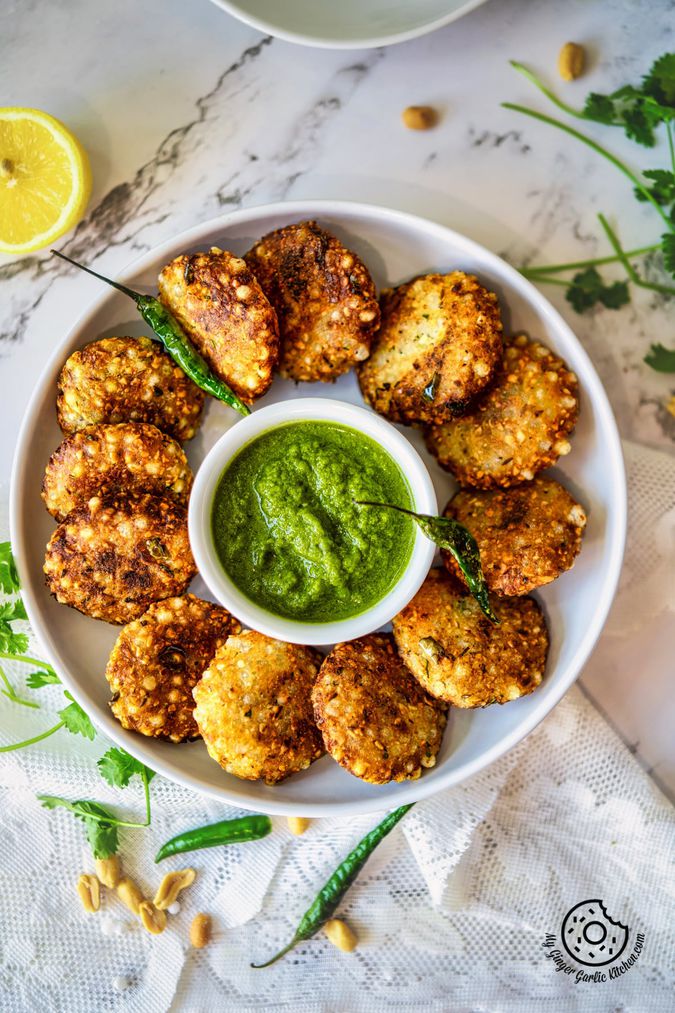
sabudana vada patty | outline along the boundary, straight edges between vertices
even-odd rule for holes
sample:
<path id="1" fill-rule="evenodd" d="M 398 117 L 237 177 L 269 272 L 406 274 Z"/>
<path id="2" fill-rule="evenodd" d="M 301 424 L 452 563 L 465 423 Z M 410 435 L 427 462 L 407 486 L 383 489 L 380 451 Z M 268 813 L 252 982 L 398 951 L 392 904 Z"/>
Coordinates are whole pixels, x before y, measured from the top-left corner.
<path id="1" fill-rule="evenodd" d="M 154 601 L 183 594 L 196 571 L 188 539 L 187 512 L 183 505 L 162 497 L 143 495 L 102 500 L 95 496 L 87 504 L 72 511 L 54 532 L 47 547 L 44 569 L 48 589 L 58 601 L 92 617 L 116 624 L 124 624 L 141 616 Z"/>
<path id="2" fill-rule="evenodd" d="M 91 426 L 67 436 L 51 456 L 44 477 L 41 494 L 48 511 L 59 521 L 63 520 L 72 510 L 87 503 L 93 497 L 107 498 L 119 493 L 135 494 L 146 493 L 165 496 L 183 503 L 187 502 L 192 482 L 192 474 L 183 451 L 175 440 L 152 425 L 144 423 L 121 423 Z"/>
<path id="3" fill-rule="evenodd" d="M 64 433 L 69 434 L 94 424 L 127 422 L 131 421 L 150 423 L 182 442 L 192 438 L 197 431 L 204 402 L 204 394 L 157 344 L 146 337 L 111 337 L 94 341 L 71 354 L 64 364 L 57 382 L 57 420 Z"/>
<path id="4" fill-rule="evenodd" d="M 462 490 L 452 498 L 445 509 L 445 516 L 453 518 L 465 526 L 477 541 L 483 570 L 489 589 L 497 594 L 512 596 L 525 594 L 554 580 L 573 565 L 580 548 L 587 517 L 584 510 L 559 483 L 551 479 L 539 477 L 529 483 L 504 490 Z M 449 552 L 442 551 L 443 562 L 448 570 L 463 581 L 461 570 Z"/>
<path id="5" fill-rule="evenodd" d="M 314 721 L 311 700 L 311 690 L 322 660 L 321 655 L 314 649 L 275 640 L 251 630 L 230 637 L 218 650 L 192 693 L 196 702 L 194 717 L 211 757 L 226 771 L 240 778 L 251 780 L 263 779 L 268 784 L 274 784 L 307 767 L 324 753 L 321 738 Z"/>
<path id="6" fill-rule="evenodd" d="M 374 342 L 370 357 L 358 370 L 359 383 L 364 397 L 375 410 L 396 422 L 443 422 L 464 409 L 488 384 L 498 369 L 502 354 L 502 325 L 497 296 L 483 287 L 474 276 L 455 271 L 449 274 L 426 274 L 381 294 L 381 325 Z"/>
<path id="7" fill-rule="evenodd" d="M 400 659 L 390 634 L 373 634 L 350 642 L 338 644 L 324 661 L 312 692 L 315 717 L 328 753 L 349 772 L 367 782 L 379 784 L 419 778 L 423 767 L 434 767 L 446 722 L 445 710 L 422 690 Z"/>
<path id="8" fill-rule="evenodd" d="M 374 331 L 378 328 L 380 314 L 374 284 L 364 263 L 334 236 L 324 230 L 313 220 L 284 227 L 265 236 L 244 256 L 278 315 L 281 339 L 280 375 L 298 381 L 332 381 L 368 356 Z"/>
<path id="9" fill-rule="evenodd" d="M 210 251 L 178 256 L 161 271 L 158 281 L 160 299 L 176 318 L 192 342 L 218 377 L 230 386 L 239 397 L 249 402 L 263 395 L 270 386 L 279 351 L 279 335 L 276 314 L 258 282 L 244 260 L 213 246 Z"/>
<path id="10" fill-rule="evenodd" d="M 476 708 L 517 699 L 533 691 L 542 682 L 548 649 L 548 636 L 544 616 L 534 599 L 522 597 L 497 599 L 491 602 L 501 625 L 495 625 L 488 620 L 475 600 L 454 577 L 442 570 L 431 571 L 417 595 L 392 621 L 394 635 L 401 657 L 421 686 L 434 697 L 458 708 Z"/>
<path id="11" fill-rule="evenodd" d="M 194 703 L 192 691 L 216 651 L 232 633 L 241 631 L 240 623 L 221 607 L 188 594 L 154 603 L 141 617 L 123 628 L 109 658 L 105 674 L 112 691 L 111 710 L 123 727 L 147 736 L 181 742 L 199 737 L 199 731 L 193 717 Z"/>
<path id="12" fill-rule="evenodd" d="M 466 415 L 426 430 L 427 446 L 442 467 L 452 472 L 462 485 L 484 488 L 507 487 L 529 480 L 571 450 L 567 437 L 576 424 L 579 408 L 577 379 L 562 360 L 539 342 L 531 341 L 523 334 L 506 340 L 502 368 L 494 384 Z"/>

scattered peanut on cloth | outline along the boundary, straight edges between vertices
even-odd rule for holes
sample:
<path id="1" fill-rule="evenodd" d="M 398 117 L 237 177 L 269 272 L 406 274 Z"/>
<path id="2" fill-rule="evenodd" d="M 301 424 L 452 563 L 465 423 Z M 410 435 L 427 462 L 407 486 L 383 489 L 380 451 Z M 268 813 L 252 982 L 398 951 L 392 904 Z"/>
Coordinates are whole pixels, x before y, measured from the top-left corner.
<path id="1" fill-rule="evenodd" d="M 558 67 L 559 73 L 563 80 L 567 81 L 571 81 L 581 77 L 585 69 L 586 57 L 585 48 L 579 44 L 572 42 L 568 42 L 563 45 L 560 51 L 558 58 Z"/>

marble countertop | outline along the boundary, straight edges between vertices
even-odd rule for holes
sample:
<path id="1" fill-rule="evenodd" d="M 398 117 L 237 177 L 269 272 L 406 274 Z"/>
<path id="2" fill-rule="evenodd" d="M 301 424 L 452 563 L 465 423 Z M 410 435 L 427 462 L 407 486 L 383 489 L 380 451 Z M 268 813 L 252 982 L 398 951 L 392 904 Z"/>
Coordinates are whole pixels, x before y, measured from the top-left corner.
<path id="1" fill-rule="evenodd" d="M 661 0 L 576 0 L 564 6 L 551 0 L 494 0 L 431 36 L 384 50 L 328 52 L 298 47 L 262 35 L 236 21 L 205 0 L 120 0 L 114 5 L 38 0 L 11 0 L 0 10 L 0 90 L 4 103 L 44 108 L 66 122 L 84 143 L 92 160 L 94 187 L 88 215 L 69 242 L 67 251 L 113 276 L 138 255 L 188 227 L 234 208 L 292 198 L 342 198 L 385 204 L 427 216 L 469 235 L 515 264 L 585 259 L 607 249 L 595 216 L 601 209 L 616 223 L 627 249 L 653 241 L 660 234 L 651 209 L 635 202 L 625 181 L 597 156 L 560 133 L 499 106 L 505 99 L 545 108 L 545 101 L 507 64 L 512 57 L 529 63 L 563 89 L 570 103 L 580 102 L 589 90 L 609 90 L 642 75 L 656 56 L 673 47 L 672 3 Z M 0 262 L 0 362 L 2 429 L 0 481 L 8 478 L 16 432 L 43 362 L 99 290 L 89 280 L 42 254 Z M 556 287 L 544 291 L 570 323 L 591 356 L 606 387 L 624 438 L 673 452 L 675 418 L 665 407 L 675 391 L 674 377 L 653 372 L 641 361 L 651 341 L 673 346 L 672 306 L 653 293 L 636 291 L 625 309 L 577 316 Z M 558 49 L 569 37 L 587 46 L 590 67 L 582 80 L 562 86 L 555 71 Z M 602 684 L 599 702 L 634 748 L 649 739 L 649 713 L 639 718 L 613 707 L 611 689 Z M 610 127 L 595 132 L 633 166 L 666 165 L 664 148 L 647 154 Z M 406 131 L 399 113 L 408 104 L 431 104 L 441 112 L 440 125 L 426 133 Z M 675 779 L 661 756 L 643 755 L 644 764 L 659 766 L 662 782 Z M 662 708 L 667 698 L 664 685 L 653 705 Z"/>

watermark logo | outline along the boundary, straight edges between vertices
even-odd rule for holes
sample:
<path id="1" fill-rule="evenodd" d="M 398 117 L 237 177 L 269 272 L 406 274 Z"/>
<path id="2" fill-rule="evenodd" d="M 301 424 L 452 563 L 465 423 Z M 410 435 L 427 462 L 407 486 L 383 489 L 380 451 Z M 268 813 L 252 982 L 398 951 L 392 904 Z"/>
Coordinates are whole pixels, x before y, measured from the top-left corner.
<path id="1" fill-rule="evenodd" d="M 552 961 L 557 972 L 572 976 L 576 983 L 589 982 L 602 982 L 617 978 L 628 971 L 638 959 L 644 945 L 644 934 L 639 932 L 632 934 L 630 928 L 619 920 L 610 916 L 601 900 L 593 899 L 577 903 L 563 918 L 558 939 L 555 934 L 547 933 L 542 945 L 547 952 L 546 957 Z M 627 956 L 626 951 L 632 937 L 632 947 Z"/>

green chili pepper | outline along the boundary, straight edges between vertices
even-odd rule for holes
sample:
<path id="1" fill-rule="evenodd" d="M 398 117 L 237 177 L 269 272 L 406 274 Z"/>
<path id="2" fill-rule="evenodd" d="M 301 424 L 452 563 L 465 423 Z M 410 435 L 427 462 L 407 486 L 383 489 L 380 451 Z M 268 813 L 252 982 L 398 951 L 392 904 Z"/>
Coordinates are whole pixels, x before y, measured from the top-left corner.
<path id="1" fill-rule="evenodd" d="M 210 368 L 206 361 L 190 342 L 176 319 L 155 297 L 143 295 L 80 264 L 55 249 L 51 253 L 97 278 L 126 295 L 134 301 L 142 318 L 151 328 L 159 341 L 174 361 L 196 385 L 209 394 L 228 405 L 245 416 L 250 414 L 250 409 Z"/>
<path id="2" fill-rule="evenodd" d="M 253 841 L 267 836 L 273 830 L 270 818 L 264 815 L 251 815 L 245 817 L 222 821 L 209 825 L 184 832 L 171 839 L 162 846 L 155 857 L 156 863 L 172 855 L 223 845 Z"/>
<path id="3" fill-rule="evenodd" d="M 250 964 L 254 968 L 262 968 L 270 966 L 291 950 L 300 942 L 310 938 L 330 919 L 344 896 L 377 846 L 412 807 L 413 803 L 399 807 L 390 813 L 372 830 L 362 839 L 337 868 L 321 889 L 313 903 L 303 916 L 290 943 L 274 956 L 263 964 Z"/>
<path id="4" fill-rule="evenodd" d="M 367 501 L 355 501 L 357 505 L 390 509 L 412 516 L 425 535 L 439 546 L 452 554 L 465 578 L 468 589 L 480 606 L 484 614 L 497 626 L 500 622 L 490 604 L 488 589 L 482 569 L 479 550 L 476 540 L 462 524 L 451 518 L 419 514 L 396 505 Z"/>

